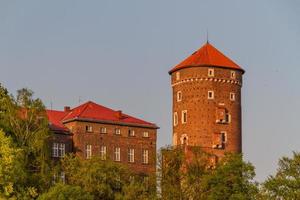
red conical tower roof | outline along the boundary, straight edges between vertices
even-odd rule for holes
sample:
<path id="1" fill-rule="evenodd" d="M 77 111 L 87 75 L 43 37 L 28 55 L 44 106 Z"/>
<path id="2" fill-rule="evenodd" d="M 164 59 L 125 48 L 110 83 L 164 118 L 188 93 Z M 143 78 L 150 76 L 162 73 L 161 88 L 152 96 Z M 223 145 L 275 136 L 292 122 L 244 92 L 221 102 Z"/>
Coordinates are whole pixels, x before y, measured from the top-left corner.
<path id="1" fill-rule="evenodd" d="M 173 72 L 183 68 L 194 67 L 208 66 L 212 66 L 231 69 L 240 70 L 244 73 L 244 70 L 238 65 L 230 59 L 223 54 L 217 49 L 209 43 L 207 41 L 207 43 L 194 53 L 179 64 L 169 71 L 169 74 L 173 73 Z"/>

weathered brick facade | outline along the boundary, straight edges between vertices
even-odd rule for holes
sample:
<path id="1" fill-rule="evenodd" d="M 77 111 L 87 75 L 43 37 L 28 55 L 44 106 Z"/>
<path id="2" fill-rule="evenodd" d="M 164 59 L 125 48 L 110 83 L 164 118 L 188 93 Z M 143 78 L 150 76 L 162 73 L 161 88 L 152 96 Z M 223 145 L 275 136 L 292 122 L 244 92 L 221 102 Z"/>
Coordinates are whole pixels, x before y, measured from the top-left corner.
<path id="1" fill-rule="evenodd" d="M 240 153 L 242 150 L 242 133 L 241 98 L 242 76 L 244 72 L 241 68 L 223 65 L 219 66 L 221 62 L 217 63 L 220 59 L 214 60 L 215 50 L 209 43 L 208 45 L 203 47 L 197 52 L 199 57 L 191 58 L 190 64 L 183 60 L 184 65 L 176 66 L 170 73 L 173 92 L 173 145 L 199 146 L 207 152 L 212 153 L 218 157 L 222 157 L 225 152 L 233 152 Z M 191 56 L 198 56 L 194 54 Z"/>
<path id="2" fill-rule="evenodd" d="M 63 111 L 48 111 L 48 115 L 51 127 L 54 133 L 51 140 L 52 152 L 54 159 L 61 157 L 61 143 L 65 148 L 65 153 L 69 153 L 72 152 L 84 159 L 87 159 L 92 156 L 103 156 L 103 163 L 106 160 L 110 160 L 127 165 L 128 168 L 139 174 L 147 174 L 155 172 L 156 164 L 156 136 L 158 127 L 156 125 L 124 114 L 120 111 L 114 111 L 99 105 L 92 102 L 88 102 L 73 109 L 68 108 Z M 116 160 L 115 149 L 119 147 L 120 155 L 120 160 Z M 103 150 L 105 147 L 105 152 L 103 155 Z"/>

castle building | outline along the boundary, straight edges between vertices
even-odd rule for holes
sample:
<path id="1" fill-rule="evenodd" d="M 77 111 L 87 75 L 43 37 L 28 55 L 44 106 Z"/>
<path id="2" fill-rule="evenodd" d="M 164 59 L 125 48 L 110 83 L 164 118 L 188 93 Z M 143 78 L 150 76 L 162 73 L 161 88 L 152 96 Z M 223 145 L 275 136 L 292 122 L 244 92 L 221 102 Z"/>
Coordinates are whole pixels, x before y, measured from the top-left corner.
<path id="1" fill-rule="evenodd" d="M 240 153 L 242 150 L 242 126 L 241 103 L 241 98 L 242 76 L 245 71 L 234 62 L 224 55 L 207 41 L 201 48 L 170 70 L 173 99 L 173 145 L 199 146 L 205 151 L 213 154 L 216 160 L 224 155 L 225 152 L 231 152 Z"/>
<path id="2" fill-rule="evenodd" d="M 72 109 L 69 107 L 65 107 L 64 111 L 47 110 L 48 120 L 49 118 L 50 128 L 54 134 L 50 142 L 53 159 L 58 159 L 68 153 L 74 153 L 78 156 L 85 159 L 89 159 L 93 156 L 99 156 L 104 162 L 109 159 L 117 163 L 125 164 L 130 169 L 139 174 L 145 174 L 154 173 L 156 168 L 156 140 L 158 127 L 154 124 L 125 114 L 120 111 L 116 111 L 90 101 Z"/>

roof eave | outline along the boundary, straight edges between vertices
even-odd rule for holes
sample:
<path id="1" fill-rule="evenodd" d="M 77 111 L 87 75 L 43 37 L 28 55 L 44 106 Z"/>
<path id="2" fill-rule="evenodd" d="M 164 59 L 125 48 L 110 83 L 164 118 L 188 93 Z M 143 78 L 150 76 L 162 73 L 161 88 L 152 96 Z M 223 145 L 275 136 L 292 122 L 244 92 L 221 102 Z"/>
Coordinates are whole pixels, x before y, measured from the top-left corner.
<path id="1" fill-rule="evenodd" d="M 241 71 L 243 75 L 245 72 L 245 70 L 241 68 L 234 68 L 226 66 L 212 65 L 206 64 L 204 65 L 191 65 L 181 66 L 180 68 L 176 68 L 176 67 L 172 69 L 168 72 L 169 74 L 170 75 L 175 72 L 182 69 L 186 68 L 199 67 L 207 67 L 211 66 L 214 67 L 221 68 L 225 69 L 224 68 L 228 69 L 237 70 Z"/>
<path id="2" fill-rule="evenodd" d="M 66 120 L 62 121 L 63 124 L 74 121 L 92 122 L 98 123 L 109 124 L 115 125 L 132 126 L 146 128 L 157 129 L 161 128 L 159 127 L 154 124 L 150 125 L 146 124 L 140 124 L 136 123 L 124 122 L 108 120 L 100 120 L 89 118 L 83 118 L 75 117 L 77 118 L 73 118 Z"/>

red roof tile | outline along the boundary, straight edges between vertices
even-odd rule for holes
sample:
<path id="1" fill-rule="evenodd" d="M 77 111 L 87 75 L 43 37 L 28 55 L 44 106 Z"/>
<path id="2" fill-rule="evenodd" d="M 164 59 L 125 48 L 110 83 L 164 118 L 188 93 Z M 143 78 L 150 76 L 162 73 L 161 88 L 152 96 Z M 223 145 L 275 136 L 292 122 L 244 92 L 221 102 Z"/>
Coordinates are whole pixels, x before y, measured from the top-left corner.
<path id="1" fill-rule="evenodd" d="M 63 111 L 47 110 L 47 114 L 50 125 L 51 130 L 58 131 L 68 131 L 68 129 L 63 125 L 62 120 L 68 113 Z"/>
<path id="2" fill-rule="evenodd" d="M 244 70 L 234 62 L 223 54 L 217 49 L 209 43 L 208 42 L 190 56 L 183 61 L 179 64 L 169 71 L 169 74 L 173 73 L 173 72 L 183 68 L 194 67 L 209 66 L 213 66 L 232 69 L 241 70 L 244 74 Z"/>
<path id="3" fill-rule="evenodd" d="M 123 114 L 119 111 L 115 111 L 90 101 L 87 102 L 74 108 L 67 112 L 61 111 L 47 111 L 48 116 L 49 120 L 56 128 L 60 128 L 64 127 L 63 123 L 74 120 L 88 120 L 101 121 L 113 123 L 123 123 L 127 124 L 140 125 L 149 126 L 155 128 L 157 128 L 155 124 L 124 114 Z"/>

